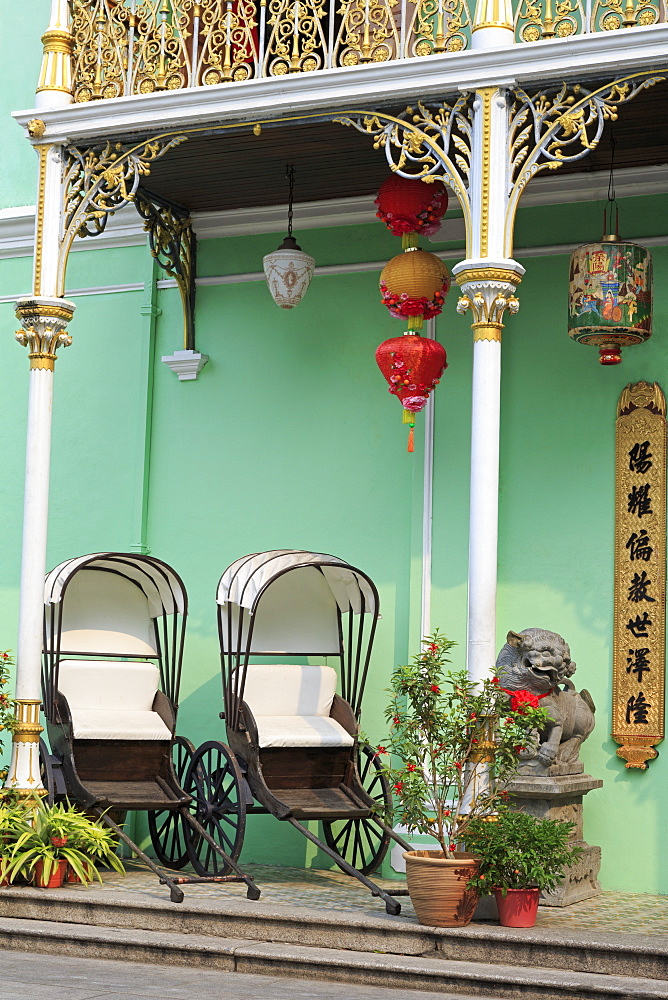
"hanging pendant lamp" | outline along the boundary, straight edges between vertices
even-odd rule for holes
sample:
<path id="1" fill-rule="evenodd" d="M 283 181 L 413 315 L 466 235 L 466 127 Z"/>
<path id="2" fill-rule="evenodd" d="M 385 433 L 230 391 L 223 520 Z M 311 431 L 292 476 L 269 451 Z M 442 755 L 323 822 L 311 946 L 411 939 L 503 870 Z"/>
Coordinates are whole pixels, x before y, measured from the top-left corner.
<path id="1" fill-rule="evenodd" d="M 569 287 L 569 336 L 577 342 L 598 347 L 601 365 L 616 365 L 622 361 L 622 347 L 643 343 L 650 338 L 652 331 L 652 262 L 650 252 L 642 246 L 622 240 L 619 235 L 618 215 L 614 183 L 614 139 L 611 139 L 612 158 L 608 191 L 608 203 L 604 214 L 602 241 L 579 246 L 571 255 Z M 615 212 L 615 223 L 613 227 L 613 207 Z"/>
<path id="2" fill-rule="evenodd" d="M 290 309 L 298 305 L 308 288 L 314 273 L 315 259 L 301 250 L 292 234 L 293 220 L 294 166 L 286 166 L 286 174 L 289 184 L 288 233 L 282 243 L 275 251 L 264 256 L 263 261 L 264 273 L 271 295 L 278 306 L 284 309 Z"/>

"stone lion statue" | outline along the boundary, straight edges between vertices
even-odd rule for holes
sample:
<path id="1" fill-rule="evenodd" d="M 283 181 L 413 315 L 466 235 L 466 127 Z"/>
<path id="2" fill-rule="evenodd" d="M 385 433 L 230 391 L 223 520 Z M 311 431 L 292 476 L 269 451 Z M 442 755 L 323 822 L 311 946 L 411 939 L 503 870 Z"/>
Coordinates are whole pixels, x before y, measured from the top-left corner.
<path id="1" fill-rule="evenodd" d="M 583 769 L 578 759 L 580 746 L 593 730 L 595 723 L 595 707 L 589 691 L 577 692 L 571 678 L 577 667 L 571 659 L 569 646 L 561 636 L 553 632 L 537 628 L 530 628 L 518 633 L 510 631 L 497 659 L 496 670 L 502 686 L 510 691 L 525 689 L 542 698 L 539 704 L 548 711 L 548 723 L 539 734 L 538 744 L 524 758 L 520 771 L 574 772 Z"/>

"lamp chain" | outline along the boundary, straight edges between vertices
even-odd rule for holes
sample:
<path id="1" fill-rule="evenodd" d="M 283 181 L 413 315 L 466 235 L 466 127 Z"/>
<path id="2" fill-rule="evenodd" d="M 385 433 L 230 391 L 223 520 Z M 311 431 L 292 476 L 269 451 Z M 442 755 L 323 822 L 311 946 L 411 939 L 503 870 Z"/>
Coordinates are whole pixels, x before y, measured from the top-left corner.
<path id="1" fill-rule="evenodd" d="M 292 238 L 293 220 L 293 202 L 294 184 L 295 170 L 293 165 L 286 165 L 286 176 L 289 182 L 289 193 L 288 216 L 288 236 Z"/>

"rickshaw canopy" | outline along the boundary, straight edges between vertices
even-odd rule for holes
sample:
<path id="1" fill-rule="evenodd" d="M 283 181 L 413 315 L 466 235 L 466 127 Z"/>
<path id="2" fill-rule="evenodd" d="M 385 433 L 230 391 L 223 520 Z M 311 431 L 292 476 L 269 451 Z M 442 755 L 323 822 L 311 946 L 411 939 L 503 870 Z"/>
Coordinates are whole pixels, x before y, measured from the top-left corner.
<path id="1" fill-rule="evenodd" d="M 254 614 L 261 598 L 269 586 L 288 573 L 316 570 L 325 579 L 326 587 L 341 613 L 369 613 L 378 616 L 378 598 L 375 589 L 366 575 L 343 560 L 332 555 L 301 550 L 274 550 L 266 552 L 251 554 L 236 560 L 223 573 L 218 586 L 217 601 L 218 605 L 234 604 Z"/>

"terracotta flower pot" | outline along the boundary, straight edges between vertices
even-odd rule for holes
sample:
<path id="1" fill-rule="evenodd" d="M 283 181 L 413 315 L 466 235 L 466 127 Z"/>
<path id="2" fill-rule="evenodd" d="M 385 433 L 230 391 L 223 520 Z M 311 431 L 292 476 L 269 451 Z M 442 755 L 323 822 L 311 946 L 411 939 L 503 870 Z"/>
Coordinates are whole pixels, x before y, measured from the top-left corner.
<path id="1" fill-rule="evenodd" d="M 500 922 L 502 926 L 527 928 L 535 926 L 540 895 L 540 889 L 536 888 L 524 889 L 508 889 L 505 898 L 501 889 L 495 888 L 494 892 L 498 909 Z"/>
<path id="2" fill-rule="evenodd" d="M 80 884 L 82 880 L 76 873 L 72 867 L 68 863 L 65 881 L 68 883 L 76 883 Z M 87 874 L 87 878 L 89 882 L 92 881 L 95 876 L 95 865 L 91 862 L 83 867 Z"/>
<path id="3" fill-rule="evenodd" d="M 450 927 L 461 927 L 470 923 L 476 908 L 479 894 L 474 890 L 466 888 L 468 881 L 477 874 L 479 862 L 473 855 L 457 852 L 454 859 L 447 859 L 441 851 L 411 851 L 404 853 L 408 889 L 418 920 L 424 925 Z"/>
<path id="4" fill-rule="evenodd" d="M 35 883 L 38 887 L 47 888 L 57 888 L 62 886 L 67 867 L 67 861 L 63 859 L 57 861 L 56 867 L 52 869 L 48 880 L 44 879 L 43 865 L 43 861 L 38 861 L 35 867 Z"/>

